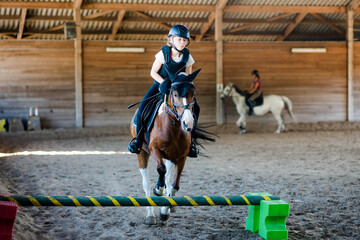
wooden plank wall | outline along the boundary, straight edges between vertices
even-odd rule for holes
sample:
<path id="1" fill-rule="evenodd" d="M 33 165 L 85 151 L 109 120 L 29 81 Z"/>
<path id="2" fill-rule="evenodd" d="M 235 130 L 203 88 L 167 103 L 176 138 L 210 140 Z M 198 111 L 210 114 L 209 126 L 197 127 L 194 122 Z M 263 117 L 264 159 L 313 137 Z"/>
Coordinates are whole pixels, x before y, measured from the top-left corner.
<path id="1" fill-rule="evenodd" d="M 346 120 L 346 96 L 347 92 L 346 87 L 347 83 L 346 74 L 346 47 L 345 43 L 329 43 L 325 42 L 317 43 L 303 43 L 284 42 L 280 43 L 229 43 L 225 44 L 224 57 L 224 84 L 232 82 L 242 89 L 249 88 L 252 80 L 251 73 L 252 69 L 257 69 L 260 73 L 264 95 L 274 94 L 287 96 L 292 100 L 294 107 L 294 112 L 300 122 L 333 121 L 342 121 Z M 291 47 L 326 47 L 327 53 L 290 53 Z M 231 100 L 226 100 L 226 110 L 227 122 L 235 121 L 237 117 L 234 105 Z M 266 117 L 251 117 L 251 121 L 275 121 L 269 113 Z M 286 120 L 289 120 L 288 116 L 286 113 Z"/>
<path id="2" fill-rule="evenodd" d="M 26 41 L 0 41 L 0 118 L 19 117 L 25 118 L 28 116 L 30 107 L 38 107 L 41 118 L 42 126 L 46 128 L 69 127 L 74 126 L 75 117 L 74 104 L 74 55 L 73 42 Z"/>
<path id="3" fill-rule="evenodd" d="M 293 101 L 295 114 L 301 122 L 329 121 L 344 121 L 346 117 L 346 44 L 341 42 L 317 43 L 224 43 L 224 83 L 233 82 L 241 88 L 248 88 L 251 82 L 251 70 L 259 69 L 263 82 L 264 94 L 273 94 L 286 95 Z M 0 41 L 0 119 L 15 116 L 26 117 L 30 106 L 38 106 L 44 128 L 75 127 L 74 68 L 74 46 L 72 41 L 59 42 L 53 41 L 5 41 Z M 150 76 L 150 69 L 155 55 L 164 43 L 156 42 L 125 42 L 119 43 L 102 41 L 104 42 L 84 42 L 83 56 L 84 118 L 85 126 L 99 126 L 128 124 L 135 110 L 125 108 L 130 104 L 140 100 L 153 82 Z M 203 68 L 196 81 L 201 112 L 200 122 L 216 121 L 215 78 L 215 43 L 198 43 L 192 42 L 189 47 L 196 62 L 194 69 Z M 355 71 L 354 82 L 355 120 L 360 121 L 360 43 L 355 43 Z M 145 53 L 105 53 L 106 46 L 120 46 L 145 47 Z M 327 54 L 290 54 L 290 47 L 327 47 Z M 226 99 L 226 123 L 236 122 L 237 114 L 232 100 Z M 250 121 L 274 121 L 271 115 L 264 117 L 251 117 Z"/>
<path id="4" fill-rule="evenodd" d="M 354 113 L 354 120 L 356 121 L 360 121 L 360 42 L 356 42 L 354 45 Z"/>
<path id="5" fill-rule="evenodd" d="M 104 42 L 84 42 L 84 114 L 85 126 L 93 126 L 129 124 L 137 106 L 131 109 L 127 109 L 127 105 L 140 101 L 154 81 L 150 75 L 150 70 L 156 54 L 165 43 L 155 43 L 147 42 L 136 43 L 132 42 L 126 43 Z M 193 69 L 203 68 L 196 80 L 196 85 L 198 92 L 198 100 L 201 106 L 201 120 L 214 121 L 215 113 L 212 107 L 215 103 L 214 92 L 215 60 L 214 56 L 215 50 L 210 43 L 205 44 L 191 43 L 190 51 L 196 62 Z M 145 47 L 145 53 L 110 53 L 106 52 L 106 47 Z"/>

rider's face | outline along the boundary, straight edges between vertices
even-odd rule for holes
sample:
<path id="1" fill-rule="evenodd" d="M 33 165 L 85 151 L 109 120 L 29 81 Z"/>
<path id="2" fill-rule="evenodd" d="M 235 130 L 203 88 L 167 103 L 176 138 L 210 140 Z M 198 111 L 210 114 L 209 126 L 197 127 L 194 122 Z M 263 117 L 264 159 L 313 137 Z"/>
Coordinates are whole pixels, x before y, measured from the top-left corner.
<path id="1" fill-rule="evenodd" d="M 182 50 L 188 45 L 188 39 L 180 37 L 175 36 L 175 37 L 172 38 L 173 42 L 173 43 L 177 49 L 181 51 Z"/>

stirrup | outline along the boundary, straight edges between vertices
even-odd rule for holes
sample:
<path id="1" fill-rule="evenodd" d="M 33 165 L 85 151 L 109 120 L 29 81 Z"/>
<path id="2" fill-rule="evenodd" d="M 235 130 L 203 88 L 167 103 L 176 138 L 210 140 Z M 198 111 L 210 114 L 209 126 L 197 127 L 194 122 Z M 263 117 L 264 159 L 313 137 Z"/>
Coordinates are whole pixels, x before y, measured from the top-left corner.
<path id="1" fill-rule="evenodd" d="M 129 143 L 127 149 L 128 147 L 128 151 L 131 151 L 129 152 L 134 153 L 139 154 L 141 150 L 142 145 L 140 141 L 135 137 L 132 139 L 131 139 Z"/>

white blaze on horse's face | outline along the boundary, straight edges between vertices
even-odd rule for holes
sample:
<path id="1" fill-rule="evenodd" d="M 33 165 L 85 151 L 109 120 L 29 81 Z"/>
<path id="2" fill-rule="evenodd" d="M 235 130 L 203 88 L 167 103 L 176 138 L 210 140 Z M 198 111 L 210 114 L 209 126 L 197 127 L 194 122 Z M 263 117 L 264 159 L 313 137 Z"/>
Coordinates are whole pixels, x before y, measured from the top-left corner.
<path id="1" fill-rule="evenodd" d="M 182 130 L 185 131 L 191 131 L 193 129 L 194 121 L 192 113 L 190 109 L 185 109 L 182 115 L 181 122 Z M 181 104 L 186 105 L 188 104 L 186 98 L 182 98 L 183 103 Z"/>
<path id="2" fill-rule="evenodd" d="M 223 91 L 223 93 L 219 96 L 223 99 L 226 97 L 231 96 L 231 93 L 233 85 L 234 84 L 231 83 L 227 84 Z"/>

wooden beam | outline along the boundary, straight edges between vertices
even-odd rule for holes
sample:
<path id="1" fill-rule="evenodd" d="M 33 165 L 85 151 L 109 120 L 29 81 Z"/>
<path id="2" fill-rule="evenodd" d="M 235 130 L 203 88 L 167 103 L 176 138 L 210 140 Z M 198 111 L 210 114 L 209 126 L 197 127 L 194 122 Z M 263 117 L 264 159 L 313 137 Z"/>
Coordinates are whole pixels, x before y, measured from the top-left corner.
<path id="1" fill-rule="evenodd" d="M 108 40 L 110 41 L 114 40 L 118 30 L 120 26 L 126 12 L 127 11 L 121 10 L 118 13 L 117 20 L 114 24 L 112 29 L 112 33 L 113 34 L 109 35 Z"/>
<path id="2" fill-rule="evenodd" d="M 138 11 L 134 11 L 134 13 L 144 18 L 145 19 L 152 19 L 152 17 L 144 13 Z M 170 28 L 172 27 L 162 22 L 153 22 L 156 24 L 168 30 L 172 29 Z"/>
<path id="3" fill-rule="evenodd" d="M 18 1 L 4 1 L 0 2 L 0 8 L 18 8 L 37 9 L 73 9 L 73 3 L 69 2 L 68 3 L 62 2 L 42 2 L 36 1 L 32 2 Z"/>
<path id="4" fill-rule="evenodd" d="M 110 10 L 106 10 L 104 11 L 100 11 L 90 15 L 83 17 L 83 19 L 94 19 L 107 14 L 114 12 L 115 11 Z"/>
<path id="5" fill-rule="evenodd" d="M 321 22 L 328 25 L 331 28 L 337 32 L 342 35 L 346 34 L 345 33 L 342 29 L 339 28 L 335 25 L 329 22 L 323 17 L 316 13 L 309 13 Z"/>
<path id="6" fill-rule="evenodd" d="M 360 0 L 352 0 L 348 5 L 348 10 L 352 10 L 352 11 L 359 7 L 360 3 Z"/>
<path id="7" fill-rule="evenodd" d="M 17 36 L 17 38 L 19 41 L 22 37 L 24 29 L 26 19 L 27 9 L 25 8 L 23 8 L 21 12 L 19 27 L 19 30 Z"/>
<path id="8" fill-rule="evenodd" d="M 2 36 L 8 39 L 16 39 L 16 37 L 6 34 L 2 33 L 0 33 L 0 36 Z"/>
<path id="9" fill-rule="evenodd" d="M 215 5 L 187 4 L 134 4 L 112 3 L 82 3 L 81 8 L 91 10 L 111 10 L 115 11 L 119 10 L 134 11 L 168 11 L 172 12 L 177 11 L 200 12 L 215 12 Z M 224 12 L 266 12 L 301 13 L 306 13 L 310 12 L 319 13 L 346 13 L 347 6 L 295 6 L 273 5 L 264 6 L 248 5 L 229 5 L 224 8 Z M 0 4 L 0 8 L 17 8 L 40 9 L 73 9 L 73 3 L 69 2 L 41 2 L 7 1 L 2 1 Z M 360 9 L 356 8 L 353 13 L 360 13 Z M 358 5 L 358 0 L 351 5 L 354 6 Z"/>
<path id="10" fill-rule="evenodd" d="M 64 28 L 64 26 L 62 23 L 61 25 L 54 27 L 49 28 L 44 31 L 48 32 L 57 31 Z M 24 39 L 31 39 L 42 35 L 44 35 L 40 33 L 38 34 L 32 34 L 25 37 L 22 38 Z"/>
<path id="11" fill-rule="evenodd" d="M 340 6 L 297 6 L 269 5 L 265 6 L 261 5 L 262 6 L 250 5 L 233 5 L 229 6 L 226 6 L 223 11 L 227 13 L 230 12 L 274 12 L 291 13 L 295 14 L 296 13 L 306 13 L 310 12 L 321 13 L 346 13 L 346 7 Z"/>
<path id="12" fill-rule="evenodd" d="M 213 23 L 215 18 L 215 12 L 213 12 L 209 15 L 207 23 L 204 23 L 200 31 L 200 35 L 197 35 L 195 40 L 197 41 L 201 41 L 205 33 L 206 33 Z M 223 10 L 226 5 L 228 1 L 229 0 L 219 0 L 216 4 L 216 9 Z"/>
<path id="13" fill-rule="evenodd" d="M 259 23 L 255 23 L 249 24 L 236 28 L 226 31 L 230 33 L 232 32 L 235 32 L 247 29 L 264 23 L 265 22 L 269 23 L 270 22 L 283 18 L 288 17 L 286 16 L 294 15 L 291 13 L 288 13 L 284 14 L 274 17 L 263 20 L 264 22 Z"/>
<path id="14" fill-rule="evenodd" d="M 74 40 L 74 49 L 75 54 L 74 58 L 75 66 L 75 127 L 83 127 L 83 85 L 82 52 L 82 43 L 81 20 L 81 10 L 80 8 L 82 0 L 75 0 L 74 5 L 74 19 L 76 26 L 76 37 Z"/>
<path id="15" fill-rule="evenodd" d="M 224 83 L 223 80 L 223 25 L 222 21 L 223 15 L 223 9 L 217 8 L 216 7 L 215 16 L 215 30 L 216 52 L 216 120 L 217 124 L 224 124 L 225 122 L 225 108 L 223 100 L 220 98 L 223 88 Z"/>
<path id="16" fill-rule="evenodd" d="M 353 32 L 353 12 L 354 11 L 349 8 L 347 12 L 347 88 L 348 92 L 347 101 L 347 120 L 350 121 L 354 121 L 354 68 L 354 60 L 353 43 L 354 39 Z"/>
<path id="17" fill-rule="evenodd" d="M 282 41 L 286 39 L 293 31 L 300 22 L 304 19 L 307 14 L 308 13 L 299 13 L 295 19 L 295 23 L 291 24 L 286 28 L 283 36 L 277 38 L 277 41 Z"/>

